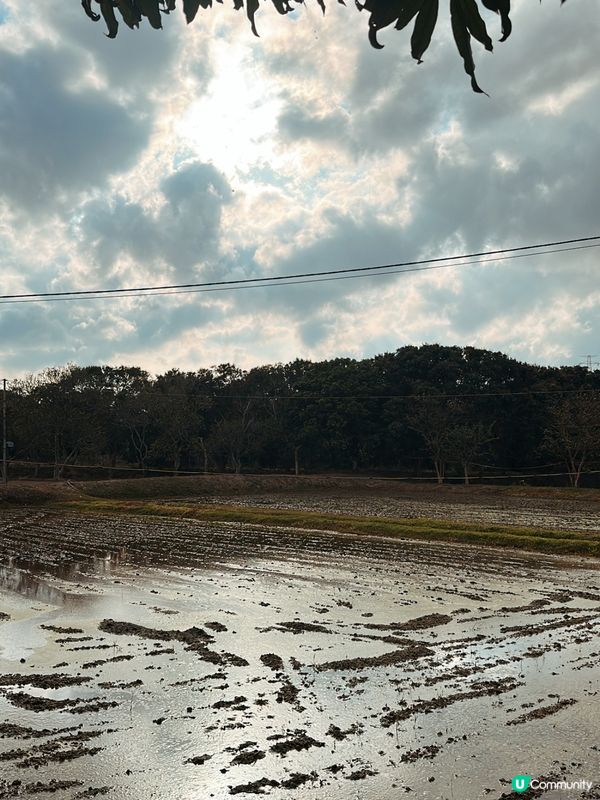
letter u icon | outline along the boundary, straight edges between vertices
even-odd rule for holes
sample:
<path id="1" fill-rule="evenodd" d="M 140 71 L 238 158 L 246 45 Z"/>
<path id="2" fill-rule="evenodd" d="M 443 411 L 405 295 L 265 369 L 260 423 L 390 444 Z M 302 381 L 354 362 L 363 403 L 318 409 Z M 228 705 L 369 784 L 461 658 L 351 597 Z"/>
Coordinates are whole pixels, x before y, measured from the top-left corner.
<path id="1" fill-rule="evenodd" d="M 517 775 L 512 780 L 512 786 L 513 790 L 520 793 L 526 791 L 531 781 L 531 777 L 526 775 Z"/>

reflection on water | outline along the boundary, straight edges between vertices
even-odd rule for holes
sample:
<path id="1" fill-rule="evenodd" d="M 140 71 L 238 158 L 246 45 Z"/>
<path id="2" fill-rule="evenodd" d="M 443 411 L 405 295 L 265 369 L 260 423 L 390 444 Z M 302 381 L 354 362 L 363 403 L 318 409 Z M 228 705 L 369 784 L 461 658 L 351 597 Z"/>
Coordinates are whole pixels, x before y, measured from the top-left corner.
<path id="1" fill-rule="evenodd" d="M 10 566 L 0 566 L 0 588 L 18 593 L 30 599 L 53 605 L 64 605 L 67 597 L 65 592 L 50 585 L 44 581 L 37 578 L 29 572 Z"/>
<path id="2" fill-rule="evenodd" d="M 84 594 L 69 592 L 55 586 L 45 578 L 56 579 L 76 585 L 83 578 L 106 577 L 111 575 L 117 566 L 126 560 L 126 549 L 121 547 L 118 551 L 102 556 L 92 555 L 84 560 L 65 560 L 50 564 L 21 559 L 11 556 L 7 558 L 4 564 L 0 564 L 0 588 L 17 593 L 27 598 L 48 604 L 72 607 L 85 604 L 88 599 Z"/>

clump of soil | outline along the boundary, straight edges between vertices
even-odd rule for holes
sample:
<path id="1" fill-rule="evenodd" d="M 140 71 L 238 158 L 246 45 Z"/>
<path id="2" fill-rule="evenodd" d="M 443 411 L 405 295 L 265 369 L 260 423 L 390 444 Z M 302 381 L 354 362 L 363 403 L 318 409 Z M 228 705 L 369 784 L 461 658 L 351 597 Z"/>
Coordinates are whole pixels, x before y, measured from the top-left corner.
<path id="1" fill-rule="evenodd" d="M 272 653 L 260 655 L 260 659 L 263 664 L 268 667 L 274 671 L 282 671 L 284 668 L 284 663 L 280 656 Z"/>
<path id="2" fill-rule="evenodd" d="M 195 644 L 199 642 L 206 642 L 213 641 L 213 637 L 201 628 L 193 627 L 182 631 L 176 630 L 168 630 L 156 629 L 128 622 L 115 621 L 111 619 L 105 619 L 98 626 L 100 631 L 118 635 L 123 635 L 138 636 L 143 638 L 147 638 L 159 641 L 179 641 L 189 644 Z"/>
<path id="3" fill-rule="evenodd" d="M 0 760 L 18 760 L 17 767 L 25 768 L 45 766 L 51 763 L 62 763 L 66 761 L 71 761 L 84 756 L 93 756 L 103 748 L 97 747 L 90 748 L 82 746 L 82 743 L 101 735 L 101 731 L 87 731 L 74 736 L 65 736 L 34 747 L 29 751 L 21 748 L 6 752 L 0 756 Z M 63 749 L 64 744 L 70 745 L 69 749 Z"/>
<path id="4" fill-rule="evenodd" d="M 306 733 L 302 732 L 283 741 L 279 741 L 270 747 L 270 750 L 278 755 L 285 756 L 292 751 L 300 751 L 308 749 L 312 747 L 325 747 L 324 743 L 318 741 L 307 735 Z"/>
<path id="5" fill-rule="evenodd" d="M 378 772 L 372 769 L 366 768 L 368 767 L 364 767 L 346 776 L 346 779 L 353 781 L 362 780 L 368 777 L 374 776 L 378 774 Z"/>
<path id="6" fill-rule="evenodd" d="M 82 781 L 72 780 L 53 780 L 48 783 L 39 782 L 29 783 L 23 786 L 20 781 L 14 783 L 19 783 L 19 791 L 13 795 L 6 795 L 8 797 L 16 797 L 21 796 L 21 789 L 24 789 L 25 793 L 31 795 L 46 793 L 52 793 L 78 787 L 83 785 Z M 2 798 L 4 795 L 0 795 Z"/>
<path id="7" fill-rule="evenodd" d="M 285 702 L 291 704 L 295 703 L 299 694 L 299 689 L 286 679 L 277 693 L 276 700 L 279 704 Z"/>
<path id="8" fill-rule="evenodd" d="M 247 784 L 243 784 L 229 788 L 230 794 L 248 793 L 251 794 L 265 794 L 264 789 L 268 787 L 277 787 L 280 785 L 278 781 L 266 778 L 261 778 L 261 779 Z"/>
<path id="9" fill-rule="evenodd" d="M 318 776 L 314 771 L 309 774 L 292 772 L 290 777 L 280 783 L 282 788 L 290 789 L 294 789 L 305 784 L 305 783 L 316 780 Z"/>
<path id="10" fill-rule="evenodd" d="M 380 722 L 383 727 L 389 727 L 396 722 L 405 720 L 418 713 L 429 713 L 435 710 L 446 708 L 456 702 L 484 696 L 491 696 L 514 690 L 520 684 L 512 678 L 505 678 L 492 681 L 484 681 L 472 684 L 472 690 L 460 692 L 442 697 L 419 701 L 410 706 L 386 713 L 381 717 Z"/>
<path id="11" fill-rule="evenodd" d="M 515 725 L 522 724 L 535 719 L 541 719 L 545 717 L 558 712 L 563 708 L 571 706 L 577 702 L 575 699 L 564 699 L 558 701 L 554 704 L 538 708 L 524 715 L 513 720 L 508 721 L 506 725 Z"/>
<path id="12" fill-rule="evenodd" d="M 59 710 L 65 710 L 69 713 L 82 713 L 95 712 L 118 706 L 118 703 L 114 701 L 101 701 L 98 697 L 90 698 L 81 698 L 58 700 L 42 697 L 35 696 L 24 692 L 17 692 L 6 695 L 7 700 L 17 707 L 36 712 Z"/>
<path id="13" fill-rule="evenodd" d="M 501 633 L 511 633 L 515 636 L 529 636 L 564 627 L 572 627 L 582 624 L 589 624 L 598 618 L 594 615 L 586 615 L 588 616 L 577 617 L 561 620 L 546 624 L 542 624 L 537 626 L 527 625 L 503 626 L 500 630 Z"/>
<path id="14" fill-rule="evenodd" d="M 235 697 L 231 700 L 224 700 L 218 701 L 213 704 L 212 708 L 217 709 L 233 708 L 234 710 L 238 707 L 243 703 L 247 702 L 247 697 L 239 695 Z"/>
<path id="15" fill-rule="evenodd" d="M 5 674 L 0 676 L 0 686 L 22 686 L 29 685 L 35 688 L 46 689 L 52 689 L 76 685 L 80 685 L 91 680 L 91 678 L 82 676 L 70 676 L 63 674 Z"/>
<path id="16" fill-rule="evenodd" d="M 60 710 L 71 707 L 83 702 L 83 698 L 73 699 L 56 700 L 48 698 L 35 696 L 24 692 L 17 692 L 6 695 L 7 700 L 17 707 L 37 712 L 56 710 Z"/>
<path id="17" fill-rule="evenodd" d="M 134 656 L 130 655 L 121 655 L 113 657 L 106 659 L 102 659 L 82 664 L 82 669 L 94 668 L 102 665 L 108 663 L 132 660 Z"/>
<path id="18" fill-rule="evenodd" d="M 325 735 L 332 736 L 336 741 L 341 741 L 345 740 L 348 736 L 356 734 L 362 732 L 362 725 L 355 723 L 349 727 L 349 729 L 343 730 L 337 726 L 332 724 L 329 727 Z"/>
<path id="19" fill-rule="evenodd" d="M 110 688 L 123 689 L 137 687 L 143 685 L 143 681 L 141 679 L 137 679 L 130 682 L 122 682 L 112 681 L 102 682 L 98 683 L 99 688 Z"/>
<path id="20" fill-rule="evenodd" d="M 115 701 L 99 701 L 76 706 L 67 710 L 67 713 L 78 714 L 97 712 L 111 708 L 116 708 L 119 704 Z"/>
<path id="21" fill-rule="evenodd" d="M 256 750 L 244 750 L 238 753 L 231 761 L 231 765 L 247 765 L 256 763 L 258 760 L 262 760 L 266 755 L 264 751 Z"/>
<path id="22" fill-rule="evenodd" d="M 331 630 L 325 626 L 320 624 L 303 622 L 301 621 L 290 621 L 286 622 L 283 622 L 277 625 L 274 629 L 292 632 L 295 635 L 307 632 L 322 633 L 330 634 Z"/>
<path id="23" fill-rule="evenodd" d="M 205 623 L 205 627 L 216 632 L 223 632 L 227 631 L 227 627 L 222 623 L 217 621 Z"/>
<path id="24" fill-rule="evenodd" d="M 0 610 L 0 622 L 2 621 L 6 621 L 11 619 L 10 615 L 4 612 L 1 612 Z"/>
<path id="25" fill-rule="evenodd" d="M 70 732 L 78 729 L 79 726 L 54 729 L 38 729 L 40 730 L 9 723 L 0 723 L 0 738 L 17 738 L 21 739 L 42 738 L 55 734 Z"/>
<path id="26" fill-rule="evenodd" d="M 368 623 L 363 626 L 368 629 L 402 631 L 403 630 L 421 630 L 449 623 L 453 619 L 449 615 L 436 613 L 420 616 L 403 623 L 396 623 L 384 624 Z"/>
<path id="27" fill-rule="evenodd" d="M 211 754 L 202 754 L 204 755 L 195 756 L 190 758 L 185 761 L 185 763 L 190 763 L 196 765 L 202 765 L 213 757 Z"/>
<path id="28" fill-rule="evenodd" d="M 198 653 L 201 659 L 217 665 L 248 666 L 248 660 L 231 653 L 218 653 L 207 648 L 208 643 L 214 641 L 213 637 L 201 628 L 193 627 L 182 631 L 176 630 L 167 630 L 155 629 L 133 623 L 116 621 L 109 619 L 105 619 L 99 625 L 99 630 L 117 635 L 129 635 L 161 641 L 179 641 L 187 645 L 186 650 Z"/>
<path id="29" fill-rule="evenodd" d="M 71 627 L 63 627 L 51 625 L 41 624 L 40 626 L 42 629 L 50 631 L 61 634 L 80 634 L 85 633 L 83 629 Z"/>
<path id="30" fill-rule="evenodd" d="M 386 653 L 379 656 L 363 657 L 327 662 L 316 665 L 315 669 L 318 671 L 333 670 L 355 670 L 368 668 L 378 666 L 391 666 L 427 656 L 433 655 L 434 651 L 424 645 L 417 644 L 405 648 L 401 650 L 397 650 Z"/>
<path id="31" fill-rule="evenodd" d="M 441 748 L 436 745 L 430 745 L 415 750 L 409 751 L 403 754 L 400 760 L 404 763 L 410 763 L 422 759 L 432 759 L 439 753 Z"/>

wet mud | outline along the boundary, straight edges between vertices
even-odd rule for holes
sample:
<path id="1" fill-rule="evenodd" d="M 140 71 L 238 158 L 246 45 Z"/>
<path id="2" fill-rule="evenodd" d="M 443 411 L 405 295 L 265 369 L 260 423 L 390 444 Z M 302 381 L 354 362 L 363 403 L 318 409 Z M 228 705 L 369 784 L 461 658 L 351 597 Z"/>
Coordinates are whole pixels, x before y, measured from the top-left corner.
<path id="1" fill-rule="evenodd" d="M 557 558 L 456 545 L 418 543 L 222 523 L 71 515 L 20 509 L 0 516 L 0 799 L 26 796 L 73 798 L 104 796 L 127 800 L 260 796 L 306 800 L 391 800 L 409 793 L 424 800 L 469 800 L 511 798 L 510 780 L 514 774 L 556 775 L 565 780 L 586 777 L 600 781 L 600 752 L 596 743 L 600 696 L 600 572 L 592 559 Z M 594 792 L 573 792 L 568 796 L 588 800 Z M 559 800 L 561 792 L 545 791 L 548 800 Z"/>

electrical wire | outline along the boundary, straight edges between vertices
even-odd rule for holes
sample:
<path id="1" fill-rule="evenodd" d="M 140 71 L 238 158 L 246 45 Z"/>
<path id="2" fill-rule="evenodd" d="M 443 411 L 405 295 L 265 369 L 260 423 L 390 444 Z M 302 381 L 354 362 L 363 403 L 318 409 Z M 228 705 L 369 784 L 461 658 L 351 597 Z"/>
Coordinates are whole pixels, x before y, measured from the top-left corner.
<path id="1" fill-rule="evenodd" d="M 51 462 L 46 462 L 14 459 L 7 463 L 20 466 L 53 467 L 98 470 L 110 470 L 114 472 L 123 472 L 165 473 L 172 476 L 175 471 L 177 475 L 214 476 L 232 475 L 232 472 L 210 472 L 206 473 L 202 470 L 178 470 L 150 467 L 115 466 Z M 471 474 L 469 477 L 470 481 L 551 477 L 562 477 L 576 474 L 568 471 L 564 472 L 530 473 L 526 474 L 518 473 L 485 476 Z M 375 476 L 358 476 L 363 478 L 393 482 L 408 482 L 421 481 L 438 482 L 437 476 L 427 477 L 394 477 L 373 475 Z M 456 481 L 464 483 L 464 476 L 444 476 L 444 482 Z M 331 475 L 337 479 L 354 481 L 357 476 L 337 475 Z M 580 472 L 580 476 L 600 474 L 600 469 Z M 263 473 L 242 473 L 246 476 L 261 476 Z M 285 477 L 295 477 L 284 472 Z M 275 476 L 272 472 L 268 476 Z M 302 477 L 311 477 L 309 474 Z"/>
<path id="2" fill-rule="evenodd" d="M 7 295 L 0 295 L 0 304 L 65 300 L 75 300 L 199 293 L 238 290 L 242 289 L 314 283 L 363 277 L 394 275 L 507 260 L 600 247 L 600 235 L 596 236 L 509 248 L 499 250 L 402 262 L 392 264 L 349 268 L 234 280 L 108 289 L 77 290 Z M 596 244 L 581 244 L 592 241 Z"/>

